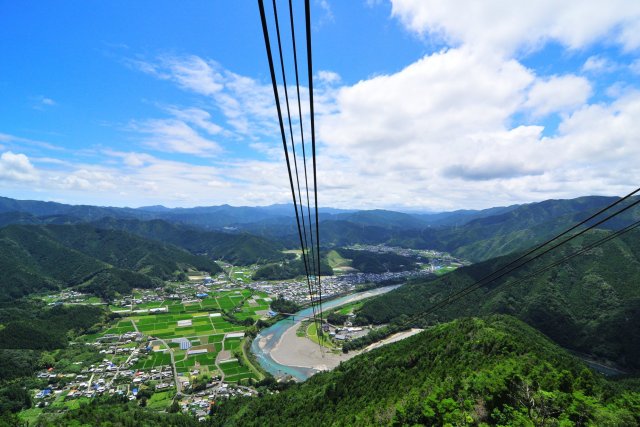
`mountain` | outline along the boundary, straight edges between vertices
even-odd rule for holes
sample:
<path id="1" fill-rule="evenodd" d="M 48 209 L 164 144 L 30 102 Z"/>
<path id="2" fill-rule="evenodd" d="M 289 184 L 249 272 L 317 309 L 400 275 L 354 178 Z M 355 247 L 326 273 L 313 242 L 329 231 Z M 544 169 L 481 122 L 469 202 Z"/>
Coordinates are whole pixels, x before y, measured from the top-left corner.
<path id="1" fill-rule="evenodd" d="M 261 262 L 279 261 L 286 257 L 282 252 L 282 246 L 264 238 L 244 233 L 225 233 L 214 231 L 208 231 L 189 226 L 178 224 L 173 224 L 163 220 L 140 221 L 136 220 L 121 220 L 113 218 L 105 218 L 94 223 L 96 227 L 100 228 L 125 231 L 146 238 L 169 243 L 187 250 L 194 254 L 205 255 L 213 259 L 221 259 L 236 264 L 246 265 Z"/>
<path id="2" fill-rule="evenodd" d="M 413 248 L 442 250 L 471 261 L 478 262 L 527 248 L 549 237 L 581 220 L 617 199 L 613 197 L 590 196 L 567 200 L 548 200 L 543 202 L 494 208 L 478 211 L 458 211 L 434 214 L 410 214 L 384 210 L 344 211 L 321 208 L 320 238 L 323 247 L 343 246 L 356 243 L 385 244 Z M 141 235 L 170 242 L 197 253 L 207 253 L 212 257 L 247 263 L 263 259 L 270 261 L 277 260 L 279 256 L 271 249 L 294 248 L 300 246 L 292 205 L 275 205 L 263 207 L 235 207 L 227 205 L 189 208 L 168 208 L 157 206 L 136 209 L 65 205 L 48 202 L 22 201 L 0 198 L 0 225 L 11 223 L 39 223 L 70 224 L 82 222 L 108 222 L 107 218 L 114 218 L 118 221 L 136 221 L 163 220 L 188 231 L 189 239 L 176 238 L 176 233 L 154 233 Z M 238 247 L 231 237 L 220 235 L 208 235 L 202 239 L 195 238 L 194 227 L 210 231 L 223 230 L 228 234 L 249 233 L 262 238 L 242 237 L 240 245 L 248 249 L 234 255 L 232 247 Z M 638 218 L 637 214 L 627 214 L 603 226 L 612 227 L 634 216 Z M 217 248 L 217 242 L 228 242 L 225 249 Z M 279 242 L 274 244 L 263 239 Z"/>
<path id="3" fill-rule="evenodd" d="M 501 214 L 508 212 L 517 208 L 522 205 L 512 205 L 505 207 L 496 207 L 480 210 L 459 210 L 447 212 L 413 214 L 431 227 L 461 226 L 473 220 Z"/>
<path id="4" fill-rule="evenodd" d="M 159 285 L 151 278 L 168 279 L 190 268 L 214 272 L 220 271 L 219 267 L 208 258 L 194 255 L 178 247 L 146 239 L 122 231 L 99 229 L 86 224 L 76 225 L 11 225 L 0 229 L 0 270 L 4 273 L 0 277 L 0 299 L 17 298 L 33 292 L 82 285 L 92 292 L 102 295 L 108 291 L 127 291 L 133 286 L 149 287 Z"/>
<path id="5" fill-rule="evenodd" d="M 418 217 L 409 214 L 398 212 L 383 210 L 368 210 L 366 211 L 359 211 L 351 213 L 346 213 L 334 215 L 335 220 L 340 220 L 354 223 L 365 226 L 375 226 L 387 228 L 412 229 L 418 229 L 423 228 L 428 224 Z"/>
<path id="6" fill-rule="evenodd" d="M 590 196 L 567 200 L 551 200 L 519 206 L 503 213 L 473 220 L 460 227 L 451 227 L 438 231 L 437 238 L 445 249 L 460 257 L 476 262 L 507 254 L 530 247 L 585 219 L 602 208 L 614 202 L 617 198 L 609 197 Z"/>
<path id="7" fill-rule="evenodd" d="M 426 319 L 419 314 L 452 293 L 465 287 L 494 271 L 517 255 L 494 259 L 459 269 L 435 280 L 413 282 L 365 304 L 358 313 L 359 321 L 365 323 L 377 323 L 398 322 L 410 316 L 418 316 L 413 323 L 423 325 L 464 316 L 506 313 L 517 317 L 544 333 L 562 346 L 613 362 L 627 369 L 640 371 L 640 330 L 636 327 L 640 320 L 640 260 L 640 231 L 629 232 L 566 263 L 514 286 L 496 287 L 500 284 L 512 282 L 611 233 L 604 230 L 593 230 L 585 235 L 558 249 L 553 256 L 546 256 L 512 273 L 495 284 L 491 284 L 440 310 Z"/>
<path id="8" fill-rule="evenodd" d="M 543 202 L 487 209 L 483 211 L 458 211 L 450 213 L 412 215 L 382 210 L 357 212 L 323 217 L 320 224 L 321 242 L 324 247 L 346 246 L 357 243 L 372 244 L 383 244 L 420 249 L 433 249 L 448 252 L 462 258 L 477 262 L 525 249 L 552 236 L 596 212 L 618 199 L 613 197 L 588 196 L 569 200 L 548 200 Z M 285 246 L 294 247 L 298 244 L 298 235 L 293 223 L 282 223 L 272 219 L 257 223 L 246 224 L 241 227 L 252 233 L 282 242 Z M 614 228 L 631 219 L 640 217 L 639 213 L 622 215 L 617 219 L 601 226 Z"/>
<path id="9" fill-rule="evenodd" d="M 132 217 L 142 218 L 146 215 L 142 212 L 136 212 L 136 210 L 127 208 L 102 207 L 86 205 L 70 205 L 53 202 L 48 202 L 28 200 L 17 200 L 4 197 L 0 197 L 0 213 L 11 212 L 19 212 L 28 213 L 37 216 L 41 216 L 64 215 L 78 218 L 87 221 L 95 220 L 109 216 Z"/>
<path id="10" fill-rule="evenodd" d="M 291 426 L 341 425 L 361 426 L 378 425 L 589 425 L 636 425 L 640 420 L 638 386 L 632 387 L 636 391 L 625 391 L 623 385 L 606 380 L 588 370 L 583 364 L 533 329 L 510 316 L 493 316 L 486 318 L 466 318 L 439 325 L 417 335 L 358 356 L 342 364 L 331 372 L 321 373 L 280 393 L 257 398 L 222 402 L 213 418 L 218 425 L 233 426 L 257 426 L 268 425 Z"/>

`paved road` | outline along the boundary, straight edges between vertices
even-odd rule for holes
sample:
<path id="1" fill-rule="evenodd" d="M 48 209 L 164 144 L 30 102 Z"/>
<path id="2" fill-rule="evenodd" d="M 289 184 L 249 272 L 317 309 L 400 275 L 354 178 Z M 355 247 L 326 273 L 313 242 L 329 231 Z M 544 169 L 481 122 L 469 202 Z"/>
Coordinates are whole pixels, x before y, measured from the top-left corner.
<path id="1" fill-rule="evenodd" d="M 165 340 L 159 338 L 155 338 L 164 344 L 168 349 L 170 355 L 172 368 L 173 369 L 174 379 L 176 386 L 177 393 L 181 393 L 182 389 L 181 388 L 181 384 L 179 380 L 175 363 L 174 353 Z"/>

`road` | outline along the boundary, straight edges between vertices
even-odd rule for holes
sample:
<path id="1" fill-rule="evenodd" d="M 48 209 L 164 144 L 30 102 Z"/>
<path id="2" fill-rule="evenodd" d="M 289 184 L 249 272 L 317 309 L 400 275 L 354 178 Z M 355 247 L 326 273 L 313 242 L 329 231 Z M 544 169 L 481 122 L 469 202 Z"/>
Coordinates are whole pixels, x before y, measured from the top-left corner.
<path id="1" fill-rule="evenodd" d="M 171 360 L 171 365 L 173 370 L 174 378 L 174 379 L 176 386 L 177 393 L 181 393 L 182 389 L 181 388 L 181 384 L 179 380 L 177 370 L 175 364 L 175 360 L 173 351 L 165 340 L 159 338 L 155 338 L 164 344 L 167 348 L 169 352 Z"/>

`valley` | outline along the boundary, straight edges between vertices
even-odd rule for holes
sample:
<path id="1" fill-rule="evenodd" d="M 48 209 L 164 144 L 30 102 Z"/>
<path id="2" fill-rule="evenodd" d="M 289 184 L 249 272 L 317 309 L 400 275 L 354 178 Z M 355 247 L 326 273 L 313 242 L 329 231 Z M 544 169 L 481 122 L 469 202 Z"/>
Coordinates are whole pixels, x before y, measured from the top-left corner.
<path id="1" fill-rule="evenodd" d="M 377 212 L 373 216 L 348 214 L 363 221 L 362 225 L 330 219 L 322 222 L 329 230 L 338 224 L 383 230 L 382 234 L 354 235 L 341 244 L 323 244 L 321 252 L 323 316 L 322 328 L 313 322 L 311 303 L 319 303 L 319 294 L 309 293 L 301 251 L 290 248 L 287 235 L 255 237 L 239 229 L 252 223 L 235 223 L 233 230 L 204 229 L 158 219 L 101 218 L 62 224 L 8 224 L 0 230 L 0 244 L 11 257 L 9 275 L 0 280 L 5 291 L 0 310 L 0 350 L 8 367 L 28 363 L 33 367 L 13 377 L 4 372 L 0 397 L 18 383 L 25 385 L 19 398 L 5 398 L 16 420 L 36 425 L 78 416 L 86 408 L 135 407 L 147 412 L 183 414 L 210 424 L 252 425 L 247 414 L 254 410 L 264 414 L 263 401 L 273 404 L 324 380 L 329 402 L 342 395 L 336 375 L 355 379 L 359 374 L 344 367 L 376 365 L 381 353 L 392 359 L 408 352 L 405 341 L 421 347 L 436 359 L 444 357 L 450 366 L 458 366 L 450 351 L 434 350 L 430 336 L 442 328 L 451 328 L 452 339 L 460 325 L 487 323 L 506 330 L 500 334 L 531 334 L 522 328 L 534 327 L 556 342 L 540 345 L 551 350 L 533 355 L 528 347 L 520 348 L 527 358 L 546 360 L 560 353 L 572 371 L 573 384 L 596 401 L 588 416 L 596 419 L 606 406 L 619 418 L 625 405 L 606 396 L 625 393 L 635 399 L 635 384 L 602 379 L 596 370 L 636 375 L 637 336 L 630 325 L 635 319 L 637 292 L 632 284 L 639 273 L 637 233 L 632 232 L 508 291 L 500 287 L 540 267 L 537 263 L 429 316 L 420 315 L 433 301 L 446 297 L 517 256 L 519 252 L 475 263 L 460 257 L 457 247 L 443 245 L 438 236 L 466 234 L 499 220 L 488 215 L 452 227 L 412 229 L 419 220 L 414 218 L 402 226 L 402 215 L 389 214 L 393 225 L 383 226 L 385 213 Z M 506 407 L 515 404 L 503 399 L 488 416 L 464 406 L 436 407 L 420 416 L 406 414 L 401 402 L 380 412 L 370 405 L 385 393 L 378 391 L 361 396 L 364 419 L 412 419 L 439 423 L 463 413 L 475 420 L 516 420 Z M 541 214 L 539 239 L 566 223 L 566 206 L 592 208 L 592 204 L 560 202 L 551 217 Z M 604 227 L 587 233 L 558 253 L 556 258 L 612 233 Z M 476 356 L 496 375 L 498 354 L 480 347 Z M 586 369 L 601 389 L 616 388 L 616 393 L 583 388 L 574 379 L 585 375 Z M 350 405 L 344 412 L 336 406 L 341 420 L 351 419 L 360 410 Z M 492 237 L 500 241 L 522 233 L 506 228 Z M 553 380 L 535 393 L 564 392 Z M 556 344 L 579 353 L 596 371 L 591 370 Z M 401 237 L 431 235 L 433 246 Z M 268 416 L 288 425 L 286 411 Z M 521 208 L 513 207 L 498 214 L 521 216 Z M 458 381 L 473 381 L 465 369 L 458 374 Z M 520 375 L 540 382 L 533 372 L 523 371 Z M 435 376 L 427 378 L 425 384 L 440 384 Z M 585 217 L 587 210 L 572 213 L 572 217 Z M 481 326 L 475 333 L 492 335 Z M 498 337 L 499 346 L 512 346 Z M 398 364 L 425 363 L 418 359 Z M 234 408 L 241 408 L 242 415 L 233 415 Z M 483 400 L 494 392 L 482 391 Z"/>

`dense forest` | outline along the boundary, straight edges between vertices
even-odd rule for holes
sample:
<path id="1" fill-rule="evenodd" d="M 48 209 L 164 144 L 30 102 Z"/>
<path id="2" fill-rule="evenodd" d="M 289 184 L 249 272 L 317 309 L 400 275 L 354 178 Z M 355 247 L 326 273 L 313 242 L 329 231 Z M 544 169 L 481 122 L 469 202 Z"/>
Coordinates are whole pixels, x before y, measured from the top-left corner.
<path id="1" fill-rule="evenodd" d="M 82 285 L 86 289 L 102 296 L 129 290 L 134 287 L 145 287 L 158 286 L 159 281 L 178 277 L 180 273 L 192 269 L 208 271 L 214 273 L 222 270 L 208 257 L 194 255 L 175 246 L 146 239 L 122 231 L 99 229 L 89 225 L 11 225 L 0 229 L 0 269 L 3 273 L 0 277 L 0 300 L 11 300 L 36 292 Z"/>
<path id="2" fill-rule="evenodd" d="M 17 411 L 31 406 L 30 388 L 37 387 L 41 381 L 32 376 L 36 370 L 49 367 L 66 356 L 55 352 L 68 349 L 70 340 L 84 333 L 90 332 L 107 320 L 107 316 L 101 308 L 93 306 L 58 306 L 48 307 L 40 302 L 21 300 L 10 303 L 0 303 L 0 332 L 0 414 Z M 57 360 L 55 355 L 60 356 Z"/>
<path id="3" fill-rule="evenodd" d="M 303 260 L 283 260 L 282 262 L 276 263 L 268 264 L 259 268 L 253 275 L 253 280 L 284 280 L 291 279 L 305 275 L 305 268 Z M 322 276 L 326 276 L 333 275 L 333 271 L 325 259 L 321 259 L 320 270 Z"/>
<path id="4" fill-rule="evenodd" d="M 329 425 L 489 425 L 635 425 L 640 422 L 640 395 L 637 384 L 608 381 L 591 371 L 541 334 L 516 319 L 506 316 L 494 316 L 485 319 L 467 318 L 436 326 L 418 335 L 353 358 L 331 372 L 317 374 L 307 381 L 281 393 L 261 398 L 224 402 L 214 418 L 221 425 L 256 426 L 269 425 L 296 426 Z"/>
<path id="5" fill-rule="evenodd" d="M 374 273 L 393 272 L 410 270 L 414 270 L 418 268 L 415 259 L 393 253 L 378 253 L 362 250 L 356 250 L 340 248 L 336 251 L 343 257 L 351 260 L 351 267 L 352 267 L 364 273 Z"/>
<path id="6" fill-rule="evenodd" d="M 97 227 L 102 228 L 122 230 L 149 239 L 156 240 L 172 244 L 187 250 L 194 254 L 205 255 L 213 259 L 220 259 L 238 265 L 247 265 L 281 260 L 284 256 L 281 251 L 282 246 L 272 241 L 245 233 L 225 233 L 217 231 L 205 230 L 182 224 L 176 224 L 161 220 L 142 221 L 138 220 L 129 220 L 110 218 L 105 218 L 93 224 Z"/>
<path id="7" fill-rule="evenodd" d="M 594 249 L 564 264 L 514 286 L 498 286 L 515 280 L 610 233 L 602 230 L 596 230 L 560 249 L 554 257 L 543 258 L 439 311 L 427 319 L 420 317 L 420 313 L 451 293 L 473 283 L 508 262 L 512 257 L 496 259 L 463 268 L 434 280 L 413 282 L 377 299 L 369 301 L 358 311 L 358 321 L 362 323 L 400 323 L 409 316 L 416 316 L 412 320 L 413 325 L 425 325 L 462 316 L 496 313 L 505 313 L 518 317 L 538 329 L 563 346 L 609 360 L 629 369 L 640 370 L 640 330 L 636 326 L 640 320 L 640 289 L 636 285 L 640 280 L 640 233 L 635 231 Z"/>

